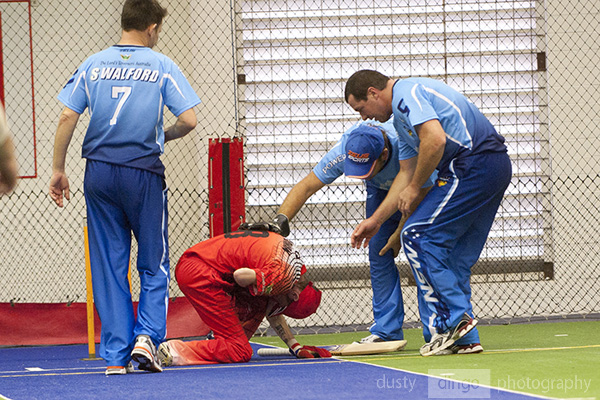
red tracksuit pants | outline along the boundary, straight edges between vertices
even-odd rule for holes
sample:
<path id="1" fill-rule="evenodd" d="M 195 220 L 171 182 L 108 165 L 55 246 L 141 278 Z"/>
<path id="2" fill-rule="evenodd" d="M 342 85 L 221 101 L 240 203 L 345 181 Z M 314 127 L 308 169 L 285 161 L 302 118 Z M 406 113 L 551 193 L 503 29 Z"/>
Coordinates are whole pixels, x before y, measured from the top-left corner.
<path id="1" fill-rule="evenodd" d="M 253 297 L 244 289 L 231 293 L 232 284 L 227 282 L 220 282 L 211 267 L 205 264 L 198 258 L 184 256 L 179 262 L 176 268 L 175 274 L 179 287 L 193 306 L 202 320 L 213 332 L 215 339 L 211 340 L 190 341 L 172 340 L 168 342 L 173 358 L 173 365 L 189 365 L 219 363 L 236 363 L 249 361 L 252 355 L 252 349 L 249 343 L 249 339 L 255 332 L 265 316 L 267 299 L 263 297 Z"/>

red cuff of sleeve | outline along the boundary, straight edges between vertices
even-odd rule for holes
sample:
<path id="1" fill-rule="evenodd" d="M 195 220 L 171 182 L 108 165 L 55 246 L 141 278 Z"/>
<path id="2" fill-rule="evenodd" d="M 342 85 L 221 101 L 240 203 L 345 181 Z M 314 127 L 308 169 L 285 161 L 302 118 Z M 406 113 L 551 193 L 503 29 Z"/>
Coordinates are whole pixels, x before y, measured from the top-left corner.
<path id="1" fill-rule="evenodd" d="M 264 272 L 260 271 L 255 271 L 256 273 L 256 284 L 251 286 L 250 289 L 250 293 L 255 296 L 259 296 L 264 294 L 265 288 L 265 277 Z"/>

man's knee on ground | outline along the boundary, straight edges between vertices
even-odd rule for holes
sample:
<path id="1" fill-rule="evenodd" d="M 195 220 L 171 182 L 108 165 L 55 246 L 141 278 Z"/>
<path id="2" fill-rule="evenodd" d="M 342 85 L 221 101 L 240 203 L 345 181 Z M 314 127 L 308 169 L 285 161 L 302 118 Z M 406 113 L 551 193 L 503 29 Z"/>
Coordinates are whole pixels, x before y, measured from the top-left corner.
<path id="1" fill-rule="evenodd" d="M 241 363 L 250 361 L 253 353 L 251 345 L 247 342 L 245 343 L 232 343 L 229 345 L 229 349 L 231 360 L 231 362 L 236 363 Z"/>

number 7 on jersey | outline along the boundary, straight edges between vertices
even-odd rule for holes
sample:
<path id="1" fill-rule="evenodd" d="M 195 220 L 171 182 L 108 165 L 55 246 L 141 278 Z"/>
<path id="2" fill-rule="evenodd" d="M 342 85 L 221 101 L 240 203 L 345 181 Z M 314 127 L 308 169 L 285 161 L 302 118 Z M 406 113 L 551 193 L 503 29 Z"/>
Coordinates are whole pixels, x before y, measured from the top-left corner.
<path id="1" fill-rule="evenodd" d="M 125 102 L 131 94 L 132 88 L 128 86 L 112 86 L 112 93 L 111 97 L 114 99 L 118 99 L 120 94 L 122 94 L 116 108 L 115 112 L 112 117 L 110 121 L 111 126 L 116 124 L 118 116 Z"/>

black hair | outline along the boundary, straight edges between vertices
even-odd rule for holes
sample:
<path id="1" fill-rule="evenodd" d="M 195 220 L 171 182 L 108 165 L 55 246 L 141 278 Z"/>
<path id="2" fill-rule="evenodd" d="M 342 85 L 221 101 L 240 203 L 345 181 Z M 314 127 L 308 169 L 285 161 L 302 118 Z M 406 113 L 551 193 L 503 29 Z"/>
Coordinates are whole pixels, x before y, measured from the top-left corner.
<path id="1" fill-rule="evenodd" d="M 385 89 L 390 78 L 377 71 L 364 69 L 366 70 L 360 70 L 354 73 L 347 81 L 345 88 L 345 101 L 348 102 L 349 96 L 352 94 L 357 101 L 367 100 L 367 91 L 370 86 L 380 90 Z"/>
<path id="2" fill-rule="evenodd" d="M 157 0 L 126 0 L 123 7 L 121 18 L 121 26 L 124 31 L 130 31 L 132 30 L 143 31 L 153 24 L 161 25 L 163 20 L 167 14 L 167 10 L 160 5 Z"/>

